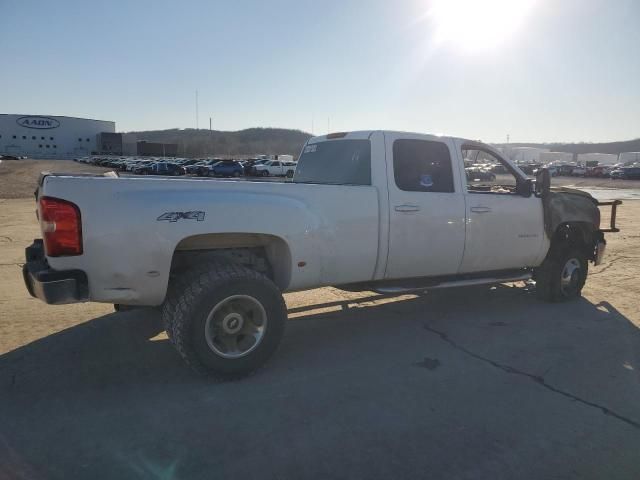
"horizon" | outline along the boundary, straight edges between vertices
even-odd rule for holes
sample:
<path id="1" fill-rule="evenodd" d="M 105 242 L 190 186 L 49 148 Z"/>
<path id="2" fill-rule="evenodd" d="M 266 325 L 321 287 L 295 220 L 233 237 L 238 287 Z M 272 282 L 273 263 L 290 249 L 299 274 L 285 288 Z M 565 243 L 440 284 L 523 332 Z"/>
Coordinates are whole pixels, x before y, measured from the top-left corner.
<path id="1" fill-rule="evenodd" d="M 453 136 L 484 139 L 493 143 L 527 143 L 608 143 L 640 138 L 640 88 L 640 55 L 635 54 L 640 36 L 634 20 L 640 17 L 640 2 L 621 0 L 614 5 L 604 0 L 569 0 L 561 4 L 548 0 L 487 0 L 480 5 L 470 0 L 408 0 L 391 5 L 382 0 L 374 0 L 363 7 L 357 2 L 327 2 L 320 11 L 309 1 L 278 0 L 268 5 L 252 0 L 241 3 L 192 1 L 188 7 L 168 2 L 114 2 L 107 5 L 68 0 L 40 5 L 15 2 L 3 5 L 3 28 L 0 35 L 7 71 L 20 74 L 4 75 L 0 80 L 5 99 L 3 110 L 86 118 L 112 118 L 121 132 L 180 129 L 208 126 L 210 116 L 217 131 L 238 131 L 250 128 L 283 128 L 322 136 L 329 131 L 390 130 L 449 133 Z M 20 48 L 8 48 L 19 38 Z M 38 58 L 24 53 L 39 52 Z"/>
<path id="2" fill-rule="evenodd" d="M 601 141 L 536 141 L 525 141 L 495 142 L 485 142 L 490 144 L 505 145 L 532 144 L 547 145 L 560 144 L 558 145 L 581 144 L 599 144 L 618 143 L 631 142 L 640 140 L 640 136 L 635 138 Z M 236 133 L 248 130 L 257 129 L 267 129 L 280 130 L 297 131 L 309 135 L 313 135 L 309 132 L 301 129 L 280 127 L 273 127 L 253 126 L 251 127 L 241 128 L 237 130 L 226 130 L 212 129 L 211 132 L 226 133 Z M 133 130 L 120 132 L 125 134 L 134 133 L 158 132 L 169 131 L 179 131 L 190 130 L 207 132 L 209 129 L 189 127 L 180 128 L 179 126 L 173 128 L 167 128 L 151 130 Z M 444 134 L 440 133 L 441 136 L 449 137 L 464 138 L 458 135 L 452 134 Z M 431 132 L 411 132 L 409 133 L 430 134 L 434 134 Z M 394 131 L 390 129 L 372 129 L 382 131 Z M 329 133 L 338 133 L 338 131 L 333 131 Z M 316 136 L 321 136 L 325 134 L 319 134 Z"/>

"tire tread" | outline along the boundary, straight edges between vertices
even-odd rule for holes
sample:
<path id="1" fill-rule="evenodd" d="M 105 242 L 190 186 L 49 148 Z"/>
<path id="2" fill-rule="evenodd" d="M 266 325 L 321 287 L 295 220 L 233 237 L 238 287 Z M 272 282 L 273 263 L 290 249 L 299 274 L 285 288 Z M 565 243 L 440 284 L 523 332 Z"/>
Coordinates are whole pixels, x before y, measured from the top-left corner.
<path id="1" fill-rule="evenodd" d="M 233 374 L 214 372 L 202 363 L 191 343 L 190 332 L 193 307 L 199 297 L 204 294 L 235 280 L 250 280 L 259 282 L 263 284 L 278 296 L 281 310 L 286 313 L 286 306 L 278 288 L 270 279 L 258 272 L 242 265 L 221 259 L 215 259 L 207 262 L 193 268 L 176 277 L 171 284 L 162 311 L 163 321 L 169 337 L 172 343 L 185 362 L 195 371 L 222 380 L 231 380 L 243 377 L 248 373 Z M 263 365 L 258 365 L 250 373 L 256 370 Z"/>

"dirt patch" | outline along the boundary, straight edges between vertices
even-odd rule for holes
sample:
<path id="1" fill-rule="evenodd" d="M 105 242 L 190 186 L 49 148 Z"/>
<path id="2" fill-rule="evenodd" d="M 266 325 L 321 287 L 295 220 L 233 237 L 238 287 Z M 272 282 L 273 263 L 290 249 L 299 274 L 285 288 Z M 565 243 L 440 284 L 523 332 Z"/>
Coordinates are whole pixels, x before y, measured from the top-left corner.
<path id="1" fill-rule="evenodd" d="M 16 161 L 8 160 L 3 160 L 0 164 L 0 198 L 4 199 L 33 197 L 37 184 L 40 173 L 45 171 L 59 173 L 59 172 L 78 173 L 102 173 L 111 169 L 84 164 L 67 160 L 33 160 L 29 159 Z"/>

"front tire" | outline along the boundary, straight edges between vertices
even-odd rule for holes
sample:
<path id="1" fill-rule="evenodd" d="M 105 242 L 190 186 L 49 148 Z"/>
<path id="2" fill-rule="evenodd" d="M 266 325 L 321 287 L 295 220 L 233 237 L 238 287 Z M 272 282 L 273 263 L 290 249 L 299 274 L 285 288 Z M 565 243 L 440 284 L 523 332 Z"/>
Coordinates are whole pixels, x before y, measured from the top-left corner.
<path id="1" fill-rule="evenodd" d="M 588 270 L 588 262 L 586 256 L 579 248 L 561 248 L 549 253 L 543 263 L 536 271 L 535 277 L 536 281 L 536 295 L 540 300 L 552 302 L 566 301 L 579 298 L 587 278 Z"/>
<path id="2" fill-rule="evenodd" d="M 265 364 L 277 348 L 283 335 L 287 316 L 286 309 L 281 293 L 274 283 L 262 274 L 237 264 L 218 262 L 210 262 L 186 273 L 166 300 L 163 310 L 163 319 L 173 344 L 186 363 L 195 370 L 221 380 L 230 380 L 247 376 Z"/>

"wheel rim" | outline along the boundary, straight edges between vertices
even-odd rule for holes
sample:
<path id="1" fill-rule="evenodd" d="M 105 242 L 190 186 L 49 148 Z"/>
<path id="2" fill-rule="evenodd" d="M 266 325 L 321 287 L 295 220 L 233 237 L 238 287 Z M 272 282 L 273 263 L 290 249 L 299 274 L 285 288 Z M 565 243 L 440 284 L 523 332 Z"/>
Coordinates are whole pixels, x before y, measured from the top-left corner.
<path id="1" fill-rule="evenodd" d="M 581 265 L 578 259 L 574 258 L 570 258 L 565 264 L 561 273 L 560 288 L 564 296 L 571 296 L 577 292 L 581 274 Z"/>
<path id="2" fill-rule="evenodd" d="M 205 323 L 205 338 L 208 346 L 214 353 L 224 358 L 239 358 L 248 354 L 260 344 L 266 331 L 267 319 L 266 311 L 260 302 L 253 297 L 245 295 L 235 295 L 226 298 L 218 303 L 210 312 Z"/>

